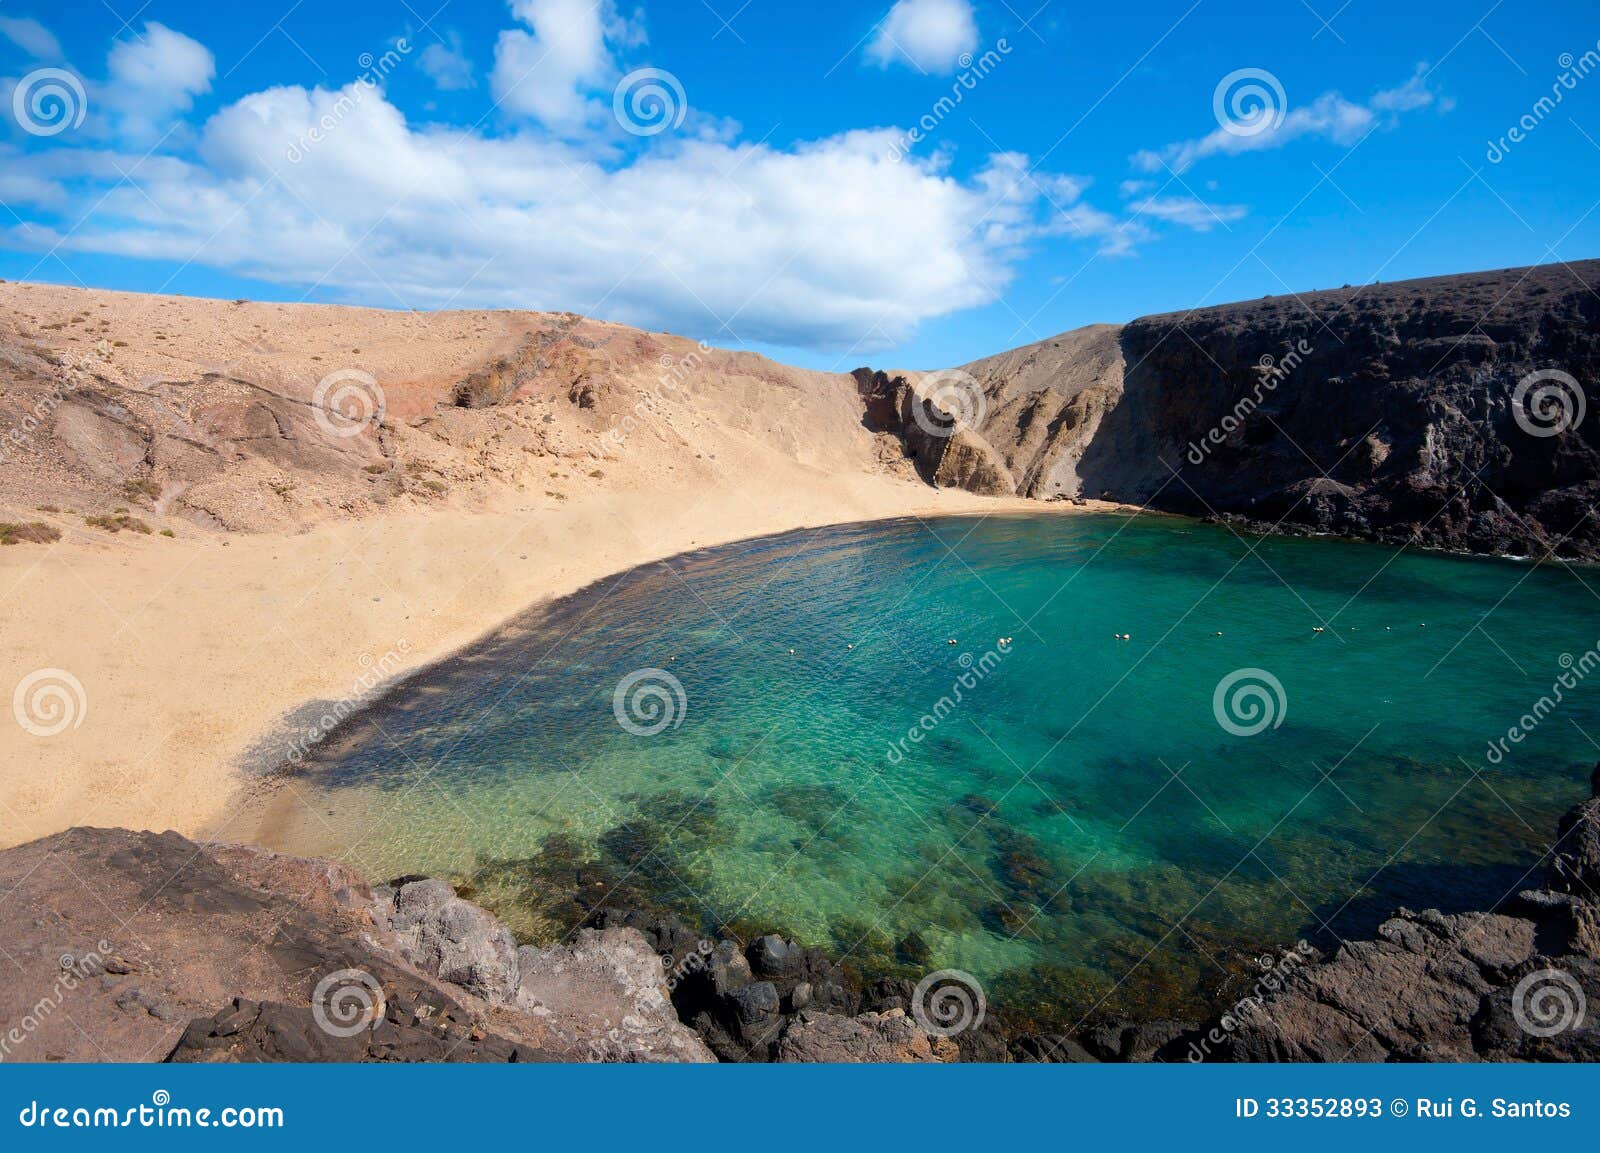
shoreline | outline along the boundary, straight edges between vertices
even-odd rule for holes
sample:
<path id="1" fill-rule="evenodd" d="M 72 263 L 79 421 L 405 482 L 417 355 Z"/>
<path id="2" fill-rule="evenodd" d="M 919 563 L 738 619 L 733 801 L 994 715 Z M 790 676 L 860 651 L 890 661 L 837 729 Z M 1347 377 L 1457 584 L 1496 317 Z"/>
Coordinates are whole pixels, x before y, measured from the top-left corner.
<path id="1" fill-rule="evenodd" d="M 68 673 L 82 691 L 63 731 L 47 737 L 0 725 L 0 757 L 31 769 L 0 781 L 0 848 L 32 841 L 76 825 L 114 825 L 233 840 L 249 837 L 240 820 L 275 746 L 283 747 L 304 710 L 350 699 L 362 675 L 399 653 L 394 673 L 356 702 L 352 715 L 422 670 L 449 660 L 523 612 L 631 568 L 704 548 L 832 525 L 910 517 L 1019 513 L 1068 515 L 1128 508 L 1108 503 L 1060 506 L 1021 498 L 991 498 L 884 477 L 829 475 L 797 463 L 763 479 L 772 489 L 759 503 L 721 486 L 708 494 L 673 485 L 650 492 L 600 492 L 557 502 L 504 500 L 472 510 L 412 510 L 304 526 L 299 532 L 138 538 L 71 536 L 40 551 L 21 547 L 0 552 L 0 631 L 19 639 L 7 659 L 8 684 L 40 669 Z"/>

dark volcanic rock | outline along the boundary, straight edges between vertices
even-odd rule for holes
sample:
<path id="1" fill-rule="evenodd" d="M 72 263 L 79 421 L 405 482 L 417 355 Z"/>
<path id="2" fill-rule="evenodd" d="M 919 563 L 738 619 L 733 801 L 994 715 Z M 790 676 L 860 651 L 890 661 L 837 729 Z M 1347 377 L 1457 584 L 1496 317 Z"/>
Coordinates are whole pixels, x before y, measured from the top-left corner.
<path id="1" fill-rule="evenodd" d="M 1562 816 L 1549 868 L 1549 883 L 1552 888 L 1592 899 L 1600 899 L 1600 797 L 1594 797 Z"/>
<path id="2" fill-rule="evenodd" d="M 1589 1008 L 1600 1000 L 1600 905 L 1584 893 L 1542 890 L 1521 893 L 1496 913 L 1399 912 L 1379 928 L 1377 940 L 1345 943 L 1326 961 L 1305 963 L 1291 970 L 1276 991 L 1244 1001 L 1196 1031 L 1188 1052 L 1191 1059 L 1259 1061 L 1324 1061 L 1600 1060 L 1600 1022 Z M 1562 830 L 1583 828 L 1598 802 L 1589 800 L 1563 817 Z M 1584 872 L 1552 867 L 1552 880 L 1582 879 Z M 1184 1042 L 1181 1034 L 1165 1042 L 1164 1052 Z"/>
<path id="3" fill-rule="evenodd" d="M 1600 379 L 1600 299 L 1585 286 L 1600 275 L 1599 260 L 1299 294 L 1136 320 L 1121 330 L 1126 369 L 1121 402 L 1106 418 L 1080 463 L 1084 490 L 1179 512 L 1234 514 L 1270 524 L 1283 521 L 1321 531 L 1479 552 L 1600 557 L 1600 422 L 1595 413 L 1560 434 L 1546 435 L 1558 414 L 1553 395 L 1529 418 L 1538 383 L 1517 397 L 1519 382 L 1538 370 L 1558 370 L 1592 393 Z M 1575 397 L 1564 402 L 1569 416 L 1577 416 Z"/>

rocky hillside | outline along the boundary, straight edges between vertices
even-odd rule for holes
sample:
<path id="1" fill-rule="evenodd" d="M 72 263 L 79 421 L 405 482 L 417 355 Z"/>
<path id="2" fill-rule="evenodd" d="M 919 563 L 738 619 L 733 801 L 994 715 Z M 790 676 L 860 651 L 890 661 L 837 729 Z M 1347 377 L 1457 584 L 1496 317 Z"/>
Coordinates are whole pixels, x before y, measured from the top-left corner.
<path id="1" fill-rule="evenodd" d="M 1097 497 L 1292 531 L 1319 531 L 1471 551 L 1592 558 L 1600 556 L 1600 418 L 1586 412 L 1600 362 L 1600 260 L 1297 294 L 1082 329 L 938 373 L 816 373 L 567 314 L 500 312 L 413 313 L 146 296 L 0 283 L 0 530 L 9 544 L 85 532 L 280 529 L 397 505 L 473 503 L 504 492 L 562 499 L 576 491 L 648 489 L 665 473 L 681 482 L 747 485 L 768 456 L 840 476 L 920 477 L 935 486 L 1042 499 Z"/>
<path id="2" fill-rule="evenodd" d="M 1120 329 L 1095 325 L 944 372 L 862 384 L 863 393 L 884 397 L 898 385 L 935 404 L 955 431 L 906 436 L 907 451 L 932 483 L 1042 498 L 1094 496 L 1201 516 L 1237 518 L 1260 528 L 1324 532 L 1476 552 L 1600 558 L 1600 417 L 1587 412 L 1600 366 L 1600 260 L 1297 294 L 1136 320 Z"/>
<path id="3" fill-rule="evenodd" d="M 496 498 L 560 500 L 583 493 L 658 488 L 663 478 L 685 485 L 748 484 L 779 466 L 808 468 L 842 476 L 915 475 L 861 425 L 861 408 L 849 376 L 791 369 L 753 354 L 712 350 L 683 339 L 564 314 L 494 311 L 423 313 L 155 296 L 0 282 L 0 521 L 19 542 L 119 533 L 292 530 L 311 523 L 410 507 L 470 507 Z"/>

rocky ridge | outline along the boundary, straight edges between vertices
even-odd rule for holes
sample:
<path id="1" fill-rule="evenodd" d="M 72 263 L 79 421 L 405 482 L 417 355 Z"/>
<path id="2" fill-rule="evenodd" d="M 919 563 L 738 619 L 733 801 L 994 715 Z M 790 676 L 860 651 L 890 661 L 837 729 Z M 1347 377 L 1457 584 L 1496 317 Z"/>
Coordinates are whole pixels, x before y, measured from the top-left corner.
<path id="1" fill-rule="evenodd" d="M 1319 532 L 1469 552 L 1600 559 L 1600 420 L 1587 412 L 1600 372 L 1600 296 L 1588 287 L 1600 276 L 1599 260 L 1293 294 L 1134 320 L 1123 327 L 1091 326 L 940 373 L 883 379 L 857 371 L 871 426 L 898 432 L 929 483 L 1047 499 L 1096 497 L 1232 522 L 1255 531 Z M 911 396 L 921 389 L 951 398 L 910 432 Z M 924 431 L 942 420 L 957 430 L 932 437 Z M 894 423 L 895 396 L 906 414 Z"/>

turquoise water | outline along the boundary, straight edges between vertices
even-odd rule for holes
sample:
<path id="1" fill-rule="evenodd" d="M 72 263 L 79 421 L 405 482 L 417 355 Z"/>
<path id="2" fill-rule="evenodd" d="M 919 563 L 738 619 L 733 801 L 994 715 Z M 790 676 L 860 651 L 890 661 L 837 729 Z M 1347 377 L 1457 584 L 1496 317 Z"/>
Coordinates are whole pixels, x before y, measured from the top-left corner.
<path id="1" fill-rule="evenodd" d="M 711 928 L 782 931 L 848 953 L 868 970 L 961 967 L 1022 1012 L 1189 1012 L 1263 946 L 1366 933 L 1395 906 L 1485 907 L 1529 882 L 1559 813 L 1585 795 L 1588 767 L 1600 758 L 1600 690 L 1583 682 L 1497 764 L 1487 751 L 1600 636 L 1600 571 L 1428 555 L 1328 540 L 1240 539 L 1227 529 L 1156 517 L 1038 515 L 894 522 L 806 532 L 705 551 L 642 568 L 530 613 L 459 659 L 427 673 L 333 737 L 276 802 L 266 836 L 283 849 L 341 856 L 373 875 L 450 874 L 532 939 L 560 937 L 594 904 L 670 906 Z M 1224 693 L 1219 721 L 1217 685 L 1240 670 L 1240 696 Z"/>

